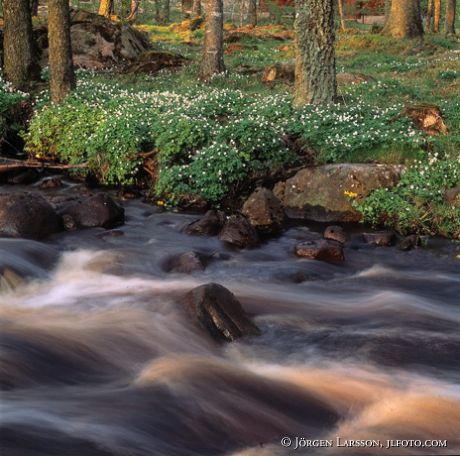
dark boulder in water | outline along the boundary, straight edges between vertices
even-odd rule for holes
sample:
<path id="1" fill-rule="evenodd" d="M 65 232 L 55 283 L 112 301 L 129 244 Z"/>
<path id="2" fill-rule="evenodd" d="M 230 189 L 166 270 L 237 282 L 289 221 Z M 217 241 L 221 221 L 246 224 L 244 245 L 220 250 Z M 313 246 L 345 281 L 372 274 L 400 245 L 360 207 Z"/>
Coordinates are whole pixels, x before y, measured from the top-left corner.
<path id="1" fill-rule="evenodd" d="M 414 248 L 421 246 L 421 240 L 420 236 L 414 234 L 405 237 L 398 243 L 396 247 L 398 250 L 405 251 L 411 250 Z"/>
<path id="2" fill-rule="evenodd" d="M 379 246 L 391 246 L 395 239 L 395 233 L 388 231 L 378 231 L 380 232 L 363 233 L 363 237 L 364 241 L 368 244 Z"/>
<path id="3" fill-rule="evenodd" d="M 193 289 L 185 296 L 184 303 L 185 307 L 195 321 L 211 335 L 215 339 L 219 341 L 233 341 L 244 336 L 259 335 L 261 330 L 252 322 L 244 311 L 240 303 L 230 291 L 221 285 L 214 283 L 209 283 Z"/>
<path id="4" fill-rule="evenodd" d="M 344 260 L 343 245 L 339 242 L 331 240 L 322 239 L 314 241 L 306 241 L 297 245 L 295 251 L 296 255 L 304 258 L 329 262 L 339 262 Z"/>
<path id="5" fill-rule="evenodd" d="M 171 271 L 176 272 L 189 274 L 195 272 L 204 270 L 206 266 L 205 260 L 204 256 L 194 251 L 190 251 L 182 254 L 173 260 L 172 265 Z"/>
<path id="6" fill-rule="evenodd" d="M 342 244 L 346 243 L 347 238 L 346 234 L 344 230 L 341 226 L 333 225 L 335 226 L 328 226 L 325 230 L 323 236 L 326 239 L 333 240 L 339 242 Z"/>
<path id="7" fill-rule="evenodd" d="M 62 223 L 61 219 L 54 209 L 44 198 L 37 194 L 33 193 L 13 193 L 11 194 L 0 194 L 0 236 L 17 238 L 38 239 L 42 239 L 62 230 Z"/>
<path id="8" fill-rule="evenodd" d="M 223 227 L 219 235 L 220 240 L 239 248 L 252 247 L 259 243 L 259 238 L 255 229 L 244 215 L 236 214 L 227 218 Z"/>
<path id="9" fill-rule="evenodd" d="M 191 223 L 185 227 L 184 231 L 186 234 L 200 236 L 213 236 L 218 234 L 222 227 L 225 221 L 225 215 L 222 211 L 214 210 L 208 210 L 202 218 Z"/>
<path id="10" fill-rule="evenodd" d="M 98 194 L 81 202 L 74 203 L 66 207 L 61 210 L 62 214 L 66 221 L 66 227 L 70 226 L 85 227 L 97 227 L 112 228 L 124 223 L 124 209 L 111 197 L 107 194 Z"/>

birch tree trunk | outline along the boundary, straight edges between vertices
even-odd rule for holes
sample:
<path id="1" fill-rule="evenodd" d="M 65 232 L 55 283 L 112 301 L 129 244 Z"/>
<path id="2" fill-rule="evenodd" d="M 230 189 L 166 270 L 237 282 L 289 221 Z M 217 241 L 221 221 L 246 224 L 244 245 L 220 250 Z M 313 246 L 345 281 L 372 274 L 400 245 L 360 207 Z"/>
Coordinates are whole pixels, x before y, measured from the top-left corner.
<path id="1" fill-rule="evenodd" d="M 32 24 L 29 0 L 4 0 L 3 6 L 4 22 L 4 34 L 3 47 L 4 53 L 3 60 L 5 78 L 17 89 L 22 89 L 26 88 L 29 82 L 37 78 L 39 74 L 39 68 L 36 59 L 35 44 L 33 40 Z"/>
<path id="2" fill-rule="evenodd" d="M 382 31 L 383 34 L 395 37 L 406 38 L 423 38 L 423 28 L 421 16 L 420 0 L 392 0 L 390 14 L 388 19 Z"/>
<path id="3" fill-rule="evenodd" d="M 316 104 L 332 102 L 336 96 L 336 75 L 334 43 L 335 39 L 334 26 L 334 11 L 333 0 L 296 0 L 296 19 L 294 24 L 296 57 L 295 72 L 295 85 L 294 104 L 297 106 L 305 104 Z"/>
<path id="4" fill-rule="evenodd" d="M 72 56 L 70 28 L 70 16 L 68 0 L 48 0 L 48 30 L 49 52 L 50 80 L 50 88 L 52 101 L 59 103 L 75 88 L 75 79 Z"/>
<path id="5" fill-rule="evenodd" d="M 203 54 L 200 70 L 200 79 L 207 81 L 215 74 L 224 72 L 225 68 L 223 56 L 223 0 L 205 0 L 205 32 Z"/>

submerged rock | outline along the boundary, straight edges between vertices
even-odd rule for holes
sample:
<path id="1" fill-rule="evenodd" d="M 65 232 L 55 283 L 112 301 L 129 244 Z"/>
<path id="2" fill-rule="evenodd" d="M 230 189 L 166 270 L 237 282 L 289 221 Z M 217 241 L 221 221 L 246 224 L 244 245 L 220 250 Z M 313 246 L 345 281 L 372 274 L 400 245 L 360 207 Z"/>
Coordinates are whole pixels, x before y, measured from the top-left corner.
<path id="1" fill-rule="evenodd" d="M 405 237 L 398 243 L 396 247 L 398 250 L 405 251 L 411 250 L 414 248 L 421 246 L 421 240 L 420 236 L 414 234 Z"/>
<path id="2" fill-rule="evenodd" d="M 322 239 L 314 241 L 305 241 L 297 245 L 295 249 L 296 255 L 305 258 L 328 262 L 340 262 L 344 260 L 343 245 L 339 242 L 331 240 Z"/>
<path id="3" fill-rule="evenodd" d="M 366 243 L 379 246 L 391 246 L 395 239 L 395 234 L 392 232 L 382 231 L 378 231 L 380 232 L 363 233 L 363 238 Z"/>
<path id="4" fill-rule="evenodd" d="M 185 307 L 194 320 L 214 338 L 219 341 L 233 341 L 244 336 L 259 335 L 261 330 L 252 322 L 244 311 L 240 303 L 230 291 L 224 287 L 216 283 L 209 283 L 193 289 L 185 296 L 184 301 Z"/>
<path id="5" fill-rule="evenodd" d="M 285 216 L 283 208 L 279 200 L 273 195 L 272 191 L 266 188 L 259 187 L 252 193 L 243 205 L 242 212 L 248 219 L 251 225 L 257 229 L 263 231 L 277 230 L 280 229 L 283 223 Z"/>
<path id="6" fill-rule="evenodd" d="M 324 230 L 323 237 L 326 239 L 333 240 L 341 243 L 342 244 L 346 243 L 347 238 L 346 234 L 344 230 L 341 226 L 333 225 L 335 226 L 330 226 L 326 227 L 325 232 Z"/>
<path id="7" fill-rule="evenodd" d="M 183 254 L 176 258 L 173 262 L 171 271 L 182 273 L 192 273 L 198 271 L 203 271 L 206 266 L 203 256 L 196 252 L 191 251 Z"/>
<path id="8" fill-rule="evenodd" d="M 116 203 L 114 199 L 107 194 L 98 194 L 83 201 L 71 204 L 61 210 L 65 223 L 66 229 L 74 229 L 77 227 L 97 227 L 112 228 L 124 223 L 124 210 L 120 205 Z"/>
<path id="9" fill-rule="evenodd" d="M 62 230 L 62 223 L 61 219 L 52 206 L 40 195 L 33 193 L 13 193 L 11 194 L 0 194 L 0 236 L 4 236 L 17 238 L 40 239 L 44 238 Z"/>
<path id="10" fill-rule="evenodd" d="M 5 268 L 2 270 L 0 270 L 0 293 L 13 290 L 21 285 L 25 283 L 25 281 L 23 277 L 13 270 L 9 268 Z"/>
<path id="11" fill-rule="evenodd" d="M 191 223 L 185 227 L 184 232 L 189 235 L 206 236 L 213 236 L 218 234 L 222 227 L 225 221 L 225 215 L 222 211 L 214 210 L 208 210 L 202 218 Z"/>
<path id="12" fill-rule="evenodd" d="M 398 183 L 402 167 L 396 165 L 374 164 L 333 164 L 305 168 L 299 171 L 291 178 L 284 182 L 278 183 L 274 189 L 274 194 L 279 198 L 285 209 L 288 216 L 296 218 L 302 218 L 320 222 L 355 222 L 361 220 L 361 215 L 352 205 L 352 197 L 364 197 L 377 188 L 392 187 Z"/>
<path id="13" fill-rule="evenodd" d="M 220 240 L 237 247 L 242 248 L 255 246 L 259 241 L 258 234 L 247 218 L 243 215 L 239 214 L 235 214 L 229 217 L 228 217 L 221 231 L 218 236 Z"/>

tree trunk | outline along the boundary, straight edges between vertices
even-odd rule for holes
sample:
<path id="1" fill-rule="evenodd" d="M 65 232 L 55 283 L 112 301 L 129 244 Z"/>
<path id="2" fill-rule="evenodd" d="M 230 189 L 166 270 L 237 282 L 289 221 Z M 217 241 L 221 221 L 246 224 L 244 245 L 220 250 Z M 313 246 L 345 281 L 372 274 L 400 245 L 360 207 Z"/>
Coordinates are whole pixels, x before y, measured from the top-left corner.
<path id="1" fill-rule="evenodd" d="M 39 0 L 30 0 L 31 15 L 34 16 L 32 17 L 38 16 L 38 12 Z"/>
<path id="2" fill-rule="evenodd" d="M 255 27 L 257 24 L 257 0 L 249 0 L 248 5 L 248 24 L 251 26 Z"/>
<path id="3" fill-rule="evenodd" d="M 433 0 L 428 0 L 427 11 L 425 19 L 425 30 L 426 32 L 430 32 L 432 29 L 433 8 Z"/>
<path id="4" fill-rule="evenodd" d="M 295 105 L 328 103 L 334 101 L 336 94 L 336 76 L 334 43 L 335 39 L 334 22 L 334 9 L 333 0 L 296 0 L 296 19 L 294 24 L 296 57 L 295 72 L 295 94 L 294 101 Z"/>
<path id="5" fill-rule="evenodd" d="M 204 81 L 208 81 L 215 74 L 224 72 L 225 68 L 223 56 L 223 0 L 205 0 L 205 32 L 203 54 L 200 70 L 200 78 Z"/>
<path id="6" fill-rule="evenodd" d="M 434 0 L 434 13 L 433 28 L 433 32 L 435 33 L 439 33 L 440 29 L 441 8 L 441 0 Z"/>
<path id="7" fill-rule="evenodd" d="M 187 17 L 190 15 L 193 5 L 193 0 L 181 0 L 181 10 L 184 16 Z"/>
<path id="8" fill-rule="evenodd" d="M 127 21 L 130 15 L 131 9 L 131 0 L 121 0 L 119 17 L 120 17 L 122 21 Z"/>
<path id="9" fill-rule="evenodd" d="M 158 8 L 157 13 L 158 13 L 157 20 L 160 24 L 168 24 L 170 21 L 170 0 L 161 0 L 161 4 L 158 4 Z"/>
<path id="10" fill-rule="evenodd" d="M 135 22 L 137 16 L 139 5 L 139 1 L 137 0 L 131 0 L 130 13 L 128 19 L 129 22 Z"/>
<path id="11" fill-rule="evenodd" d="M 422 38 L 423 34 L 423 28 L 421 16 L 420 0 L 392 0 L 390 14 L 388 19 L 381 33 L 392 37 L 411 38 Z"/>
<path id="12" fill-rule="evenodd" d="M 98 12 L 99 15 L 107 17 L 110 17 L 113 11 L 113 0 L 100 0 Z"/>
<path id="13" fill-rule="evenodd" d="M 445 32 L 447 36 L 455 36 L 456 34 L 455 26 L 456 14 L 456 0 L 447 0 L 446 3 L 446 11 L 445 22 L 446 20 L 445 27 Z"/>
<path id="14" fill-rule="evenodd" d="M 337 4 L 339 16 L 340 24 L 340 30 L 342 31 L 346 31 L 346 26 L 344 14 L 343 9 L 343 0 L 337 0 Z"/>
<path id="15" fill-rule="evenodd" d="M 72 57 L 70 26 L 70 17 L 68 0 L 48 0 L 48 30 L 49 52 L 50 80 L 50 88 L 52 101 L 59 103 L 68 95 L 71 90 L 75 88 L 75 80 Z"/>
<path id="16" fill-rule="evenodd" d="M 196 17 L 200 17 L 202 13 L 201 10 L 201 0 L 195 0 L 193 1 L 192 12 L 192 16 Z"/>
<path id="17" fill-rule="evenodd" d="M 390 14 L 391 6 L 391 0 L 385 0 L 384 3 L 384 15 L 385 13 L 384 25 L 387 22 Z"/>
<path id="18" fill-rule="evenodd" d="M 35 45 L 33 38 L 32 25 L 29 0 L 4 0 L 3 6 L 4 22 L 3 58 L 5 78 L 17 89 L 25 89 L 29 82 L 39 77 L 39 68 L 36 59 Z"/>

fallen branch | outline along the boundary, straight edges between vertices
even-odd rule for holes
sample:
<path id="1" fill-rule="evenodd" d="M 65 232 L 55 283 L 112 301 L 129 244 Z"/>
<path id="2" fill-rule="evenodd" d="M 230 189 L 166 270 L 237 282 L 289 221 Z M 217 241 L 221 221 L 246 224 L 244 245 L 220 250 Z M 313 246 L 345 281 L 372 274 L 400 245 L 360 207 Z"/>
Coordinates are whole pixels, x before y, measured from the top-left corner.
<path id="1" fill-rule="evenodd" d="M 4 158 L 0 158 L 0 173 L 2 173 L 17 169 L 26 169 L 30 168 L 47 169 L 63 170 L 70 169 L 84 169 L 88 166 L 86 163 L 80 164 L 71 165 L 67 164 L 57 164 L 46 162 L 35 161 L 29 160 L 24 161 Z"/>

